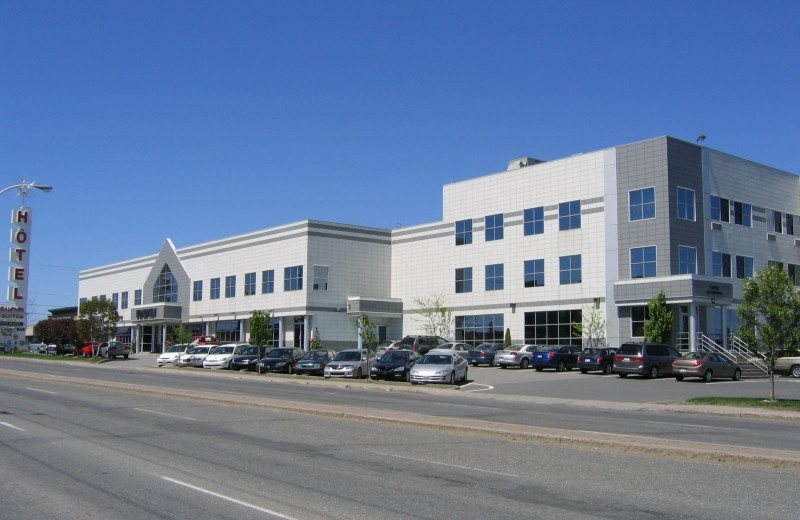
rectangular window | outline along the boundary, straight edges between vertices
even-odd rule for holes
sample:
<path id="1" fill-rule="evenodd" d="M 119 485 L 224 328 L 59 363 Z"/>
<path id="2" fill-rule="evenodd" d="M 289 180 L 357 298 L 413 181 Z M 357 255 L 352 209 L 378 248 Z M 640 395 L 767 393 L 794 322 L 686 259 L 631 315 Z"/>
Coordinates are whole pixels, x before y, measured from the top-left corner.
<path id="1" fill-rule="evenodd" d="M 214 300 L 220 298 L 220 278 L 214 278 L 210 280 L 210 299 Z"/>
<path id="2" fill-rule="evenodd" d="M 697 274 L 697 252 L 696 248 L 684 246 L 679 246 L 679 274 Z"/>
<path id="3" fill-rule="evenodd" d="M 779 234 L 783 232 L 783 217 L 782 213 L 774 210 L 768 210 L 768 230 Z"/>
<path id="4" fill-rule="evenodd" d="M 645 324 L 649 316 L 649 311 L 647 306 L 631 307 L 631 336 L 635 338 L 641 337 L 645 337 Z"/>
<path id="5" fill-rule="evenodd" d="M 128 297 L 129 295 L 127 291 L 123 291 L 125 292 L 122 292 L 121 307 L 123 309 L 127 309 L 128 307 Z"/>
<path id="6" fill-rule="evenodd" d="M 684 220 L 695 221 L 695 190 L 679 187 L 677 189 L 677 196 L 678 200 L 677 202 L 678 218 Z"/>
<path id="7" fill-rule="evenodd" d="M 455 293 L 468 293 L 472 292 L 472 267 L 466 268 L 457 268 L 455 271 Z"/>
<path id="8" fill-rule="evenodd" d="M 581 346 L 582 338 L 575 335 L 575 324 L 583 324 L 582 309 L 567 310 L 526 312 L 524 316 L 524 343 L 547 345 L 568 345 Z"/>
<path id="9" fill-rule="evenodd" d="M 796 286 L 800 286 L 800 265 L 792 264 L 791 263 L 787 265 L 788 270 L 788 274 L 792 282 Z"/>
<path id="10" fill-rule="evenodd" d="M 655 189 L 652 187 L 639 190 L 634 190 L 629 192 L 629 211 L 630 221 L 637 221 L 655 218 L 656 207 L 655 206 Z"/>
<path id="11" fill-rule="evenodd" d="M 140 289 L 136 289 L 134 295 L 134 305 L 137 306 L 142 304 L 142 290 Z"/>
<path id="12" fill-rule="evenodd" d="M 485 266 L 485 290 L 488 291 L 503 290 L 504 286 L 504 264 L 493 264 Z"/>
<path id="13" fill-rule="evenodd" d="M 713 251 L 712 254 L 712 276 L 731 278 L 731 255 L 726 253 L 717 252 Z"/>
<path id="14" fill-rule="evenodd" d="M 794 228 L 795 216 L 787 213 L 785 216 L 785 231 L 787 235 L 795 235 Z"/>
<path id="15" fill-rule="evenodd" d="M 119 293 L 112 293 L 112 303 L 115 309 L 118 309 L 119 307 Z"/>
<path id="16" fill-rule="evenodd" d="M 284 291 L 288 291 L 303 290 L 303 266 L 292 266 L 284 269 Z"/>
<path id="17" fill-rule="evenodd" d="M 727 199 L 716 196 L 711 196 L 710 200 L 711 204 L 711 220 L 725 222 L 730 222 L 730 213 L 729 200 Z"/>
<path id="18" fill-rule="evenodd" d="M 245 283 L 244 292 L 245 296 L 254 295 L 256 294 L 256 272 L 250 273 L 245 273 Z"/>
<path id="19" fill-rule="evenodd" d="M 456 246 L 463 245 L 472 244 L 472 219 L 467 220 L 463 220 L 455 222 L 455 240 Z"/>
<path id="20" fill-rule="evenodd" d="M 560 284 L 578 284 L 582 282 L 581 263 L 581 255 L 560 256 L 559 263 Z"/>
<path id="21" fill-rule="evenodd" d="M 490 242 L 488 241 L 503 240 L 503 214 L 489 215 L 485 219 L 485 241 Z"/>
<path id="22" fill-rule="evenodd" d="M 262 273 L 262 294 L 273 293 L 274 291 L 274 270 L 263 270 Z"/>
<path id="23" fill-rule="evenodd" d="M 504 325 L 504 318 L 503 314 L 490 314 L 486 315 L 466 316 L 455 316 L 455 337 L 456 341 L 467 343 L 474 346 L 484 342 L 502 342 L 504 337 L 505 330 Z"/>
<path id="24" fill-rule="evenodd" d="M 580 217 L 581 207 L 580 200 L 575 201 L 559 203 L 559 230 L 564 231 L 564 230 L 579 229 L 581 226 L 581 215 Z"/>
<path id="25" fill-rule="evenodd" d="M 738 256 L 737 254 L 736 259 L 736 275 L 738 279 L 753 278 L 753 257 Z"/>
<path id="26" fill-rule="evenodd" d="M 316 291 L 328 291 L 328 279 L 329 267 L 327 266 L 314 265 L 313 268 L 314 277 L 312 289 Z"/>
<path id="27" fill-rule="evenodd" d="M 734 202 L 734 223 L 746 227 L 751 227 L 751 216 L 752 212 L 751 205 L 746 203 L 738 202 Z"/>
<path id="28" fill-rule="evenodd" d="M 535 207 L 537 208 L 525 209 L 523 213 L 524 236 L 532 235 L 543 234 L 544 230 L 544 207 Z"/>
<path id="29" fill-rule="evenodd" d="M 203 283 L 202 281 L 194 281 L 193 284 L 193 301 L 202 301 Z"/>
<path id="30" fill-rule="evenodd" d="M 648 247 L 634 248 L 630 249 L 630 260 L 631 278 L 640 278 L 655 277 L 657 272 L 656 253 L 656 246 L 646 246 Z"/>
<path id="31" fill-rule="evenodd" d="M 235 297 L 236 275 L 226 276 L 225 291 L 225 298 L 230 298 Z"/>
<path id="32" fill-rule="evenodd" d="M 524 261 L 524 287 L 528 288 L 531 287 L 539 287 L 544 286 L 544 259 L 537 259 L 533 260 Z"/>

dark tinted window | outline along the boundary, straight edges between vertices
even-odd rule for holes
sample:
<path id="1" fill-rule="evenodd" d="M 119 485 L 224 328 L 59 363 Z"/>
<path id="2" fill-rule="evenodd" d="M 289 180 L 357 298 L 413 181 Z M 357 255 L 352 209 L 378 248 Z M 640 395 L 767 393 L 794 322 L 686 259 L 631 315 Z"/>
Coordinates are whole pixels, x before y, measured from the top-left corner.
<path id="1" fill-rule="evenodd" d="M 617 354 L 628 355 L 637 355 L 641 354 L 642 345 L 636 344 L 622 344 L 617 351 Z"/>

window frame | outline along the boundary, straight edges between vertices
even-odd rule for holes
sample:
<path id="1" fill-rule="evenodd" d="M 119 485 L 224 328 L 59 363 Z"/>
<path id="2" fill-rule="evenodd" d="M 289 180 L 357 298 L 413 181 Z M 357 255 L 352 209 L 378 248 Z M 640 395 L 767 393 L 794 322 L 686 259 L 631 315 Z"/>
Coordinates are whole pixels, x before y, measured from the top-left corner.
<path id="1" fill-rule="evenodd" d="M 523 232 L 524 236 L 531 236 L 545 233 L 544 232 L 544 206 L 537 206 L 539 207 L 530 208 L 523 210 Z"/>
<path id="2" fill-rule="evenodd" d="M 472 267 L 455 268 L 455 293 L 457 294 L 472 293 L 473 275 Z"/>
<path id="3" fill-rule="evenodd" d="M 645 220 L 651 220 L 656 218 L 656 201 L 655 186 L 628 191 L 629 215 L 629 222 L 633 222 Z M 649 194 L 653 200 L 645 200 L 645 194 Z M 635 203 L 634 197 L 637 193 L 640 199 Z M 634 212 L 638 209 L 638 217 Z"/>
<path id="4" fill-rule="evenodd" d="M 682 220 L 691 221 L 696 221 L 696 199 L 695 190 L 679 186 L 677 188 L 677 218 Z M 690 195 L 691 201 L 685 199 Z"/>
<path id="5" fill-rule="evenodd" d="M 629 252 L 630 266 L 630 275 L 631 279 L 653 278 L 657 276 L 657 246 L 651 245 L 639 247 L 630 248 Z M 634 275 L 641 272 L 640 276 Z"/>
<path id="6" fill-rule="evenodd" d="M 497 264 L 489 264 L 485 266 L 485 291 L 497 291 L 504 290 L 504 263 L 499 263 Z"/>
<path id="7" fill-rule="evenodd" d="M 678 260 L 679 268 L 678 270 L 679 274 L 697 274 L 697 247 L 679 245 L 678 252 L 679 256 Z M 685 259 L 684 252 L 691 253 L 691 263 Z M 683 267 L 687 266 L 691 264 L 692 270 L 689 271 Z"/>
<path id="8" fill-rule="evenodd" d="M 504 236 L 503 228 L 504 224 L 503 213 L 499 213 L 497 214 L 489 215 L 485 217 L 484 221 L 485 227 L 484 225 L 485 240 L 486 242 L 502 240 Z"/>
<path id="9" fill-rule="evenodd" d="M 559 257 L 559 279 L 560 285 L 582 284 L 582 263 L 581 254 L 576 255 L 567 255 Z M 577 279 L 574 277 L 577 272 Z M 568 264 L 565 266 L 565 261 Z"/>
<path id="10" fill-rule="evenodd" d="M 455 222 L 455 245 L 457 246 L 473 244 L 472 243 L 473 223 L 471 218 Z"/>
<path id="11" fill-rule="evenodd" d="M 545 262 L 543 258 L 539 259 L 524 260 L 523 271 L 524 271 L 523 278 L 523 284 L 525 288 L 544 287 L 545 285 Z"/>
<path id="12" fill-rule="evenodd" d="M 576 200 L 559 203 L 559 231 L 566 231 L 581 228 L 581 200 Z"/>

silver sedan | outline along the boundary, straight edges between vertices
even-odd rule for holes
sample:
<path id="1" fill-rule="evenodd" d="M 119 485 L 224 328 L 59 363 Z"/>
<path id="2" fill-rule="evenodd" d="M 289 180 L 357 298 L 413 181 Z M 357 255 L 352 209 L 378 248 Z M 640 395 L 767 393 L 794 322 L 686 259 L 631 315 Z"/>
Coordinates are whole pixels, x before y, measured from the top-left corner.
<path id="1" fill-rule="evenodd" d="M 339 377 L 344 377 L 360 379 L 369 374 L 369 367 L 375 363 L 375 357 L 370 355 L 367 350 L 351 349 L 339 351 L 336 355 L 324 368 L 324 378 Z"/>
<path id="2" fill-rule="evenodd" d="M 524 370 L 530 366 L 530 360 L 533 352 L 540 348 L 540 346 L 531 344 L 519 344 L 507 347 L 503 350 L 497 351 L 495 357 L 494 362 L 502 368 L 506 368 L 509 366 L 517 366 Z"/>
<path id="3" fill-rule="evenodd" d="M 453 385 L 458 381 L 467 381 L 468 362 L 456 352 L 452 351 L 432 351 L 425 355 L 411 368 L 410 378 L 411 384 L 428 383 L 448 383 Z"/>

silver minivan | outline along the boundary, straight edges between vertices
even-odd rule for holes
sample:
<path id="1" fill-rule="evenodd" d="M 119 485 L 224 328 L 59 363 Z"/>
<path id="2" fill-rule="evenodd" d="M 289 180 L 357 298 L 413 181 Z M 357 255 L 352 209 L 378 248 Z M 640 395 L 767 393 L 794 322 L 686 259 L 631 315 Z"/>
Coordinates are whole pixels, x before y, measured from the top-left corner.
<path id="1" fill-rule="evenodd" d="M 669 345 L 657 343 L 640 342 L 640 343 L 623 343 L 616 352 L 614 357 L 613 372 L 623 378 L 630 374 L 639 374 L 651 378 L 672 374 L 672 361 L 676 358 L 681 357 L 680 353 L 673 347 Z"/>

